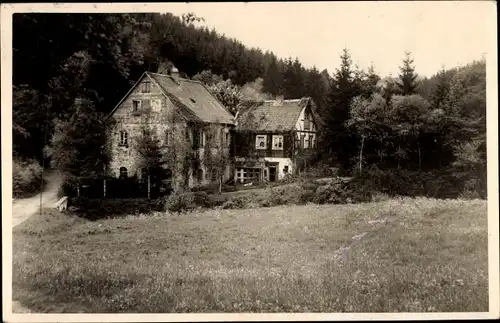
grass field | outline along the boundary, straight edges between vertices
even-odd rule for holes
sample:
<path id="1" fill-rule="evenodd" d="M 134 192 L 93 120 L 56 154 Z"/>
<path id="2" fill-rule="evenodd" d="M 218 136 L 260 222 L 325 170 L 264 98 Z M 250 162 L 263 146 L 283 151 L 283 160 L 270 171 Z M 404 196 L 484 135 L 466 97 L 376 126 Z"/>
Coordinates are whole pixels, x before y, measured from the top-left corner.
<path id="1" fill-rule="evenodd" d="M 487 246 L 487 201 L 475 201 L 416 199 L 407 198 L 374 203 L 350 205 L 313 205 L 266 208 L 251 210 L 214 210 L 183 215 L 166 215 L 132 216 L 93 222 L 51 211 L 42 216 L 34 216 L 14 229 L 13 298 L 34 312 L 140 312 L 377 312 L 488 311 Z"/>

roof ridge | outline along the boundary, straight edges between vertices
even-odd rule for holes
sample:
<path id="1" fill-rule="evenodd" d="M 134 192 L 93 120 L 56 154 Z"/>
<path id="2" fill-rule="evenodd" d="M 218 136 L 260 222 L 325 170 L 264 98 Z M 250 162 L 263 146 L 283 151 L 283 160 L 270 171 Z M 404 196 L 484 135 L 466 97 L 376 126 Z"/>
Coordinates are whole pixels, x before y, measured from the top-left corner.
<path id="1" fill-rule="evenodd" d="M 202 84 L 202 82 L 196 80 L 192 80 L 185 78 L 179 77 L 175 77 L 175 79 L 181 81 L 185 81 L 189 82 Z M 171 75 L 158 73 L 154 72 L 148 72 L 150 71 L 146 72 L 146 73 L 160 76 L 174 78 Z"/>

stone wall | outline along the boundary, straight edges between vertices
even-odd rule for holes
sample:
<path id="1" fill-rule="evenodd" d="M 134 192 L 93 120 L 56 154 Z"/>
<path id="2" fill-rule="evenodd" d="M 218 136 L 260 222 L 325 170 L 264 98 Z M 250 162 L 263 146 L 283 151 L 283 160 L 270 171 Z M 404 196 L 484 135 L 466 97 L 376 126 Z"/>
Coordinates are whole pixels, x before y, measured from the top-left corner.
<path id="1" fill-rule="evenodd" d="M 141 138 L 143 129 L 147 127 L 158 136 L 162 145 L 166 144 L 167 131 L 173 133 L 173 144 L 177 147 L 179 153 L 188 149 L 192 149 L 193 136 L 196 135 L 196 129 L 190 129 L 190 136 L 186 139 L 186 131 L 188 126 L 185 120 L 174 112 L 175 108 L 171 101 L 166 98 L 155 84 L 151 82 L 149 93 L 142 93 L 143 83 L 151 80 L 146 76 L 119 106 L 112 115 L 113 125 L 108 128 L 108 148 L 111 154 L 111 158 L 108 170 L 108 176 L 119 177 L 121 167 L 125 167 L 129 177 L 135 175 L 139 178 L 142 176 L 139 163 L 141 158 L 137 149 L 138 139 Z M 205 174 L 203 182 L 197 182 L 196 170 L 189 169 L 187 173 L 180 171 L 181 165 L 171 166 L 173 173 L 174 186 L 178 187 L 186 182 L 186 174 L 188 186 L 209 184 L 211 180 L 206 168 L 203 164 L 203 148 L 198 148 L 198 158 L 201 163 L 200 167 Z M 120 145 L 120 131 L 125 131 L 127 135 L 127 146 Z M 212 125 L 211 127 L 217 131 L 229 129 L 228 125 Z M 232 176 L 231 171 L 231 166 L 228 166 L 224 175 L 225 180 Z M 229 148 L 225 147 L 220 149 L 219 153 L 229 157 Z M 141 101 L 138 112 L 134 112 L 133 101 Z M 186 140 L 181 145 L 179 140 Z M 168 155 L 168 147 L 166 152 Z"/>

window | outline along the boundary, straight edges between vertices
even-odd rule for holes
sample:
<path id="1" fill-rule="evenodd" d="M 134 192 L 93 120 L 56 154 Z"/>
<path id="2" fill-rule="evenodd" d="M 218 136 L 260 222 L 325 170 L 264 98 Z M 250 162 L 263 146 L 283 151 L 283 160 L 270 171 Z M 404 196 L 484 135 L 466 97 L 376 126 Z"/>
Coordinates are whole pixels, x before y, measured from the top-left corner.
<path id="1" fill-rule="evenodd" d="M 289 166 L 287 165 L 285 166 L 284 167 L 283 171 L 285 174 L 288 173 L 289 169 Z"/>
<path id="2" fill-rule="evenodd" d="M 204 179 L 204 173 L 202 169 L 198 169 L 197 172 L 197 181 L 200 183 L 202 183 Z"/>
<path id="3" fill-rule="evenodd" d="M 154 112 L 161 112 L 161 109 L 162 103 L 161 99 L 152 99 L 154 100 L 149 100 L 151 101 L 150 106 L 151 104 L 151 110 Z"/>
<path id="4" fill-rule="evenodd" d="M 311 134 L 310 137 L 310 144 L 311 148 L 315 148 L 315 138 L 314 134 Z"/>
<path id="5" fill-rule="evenodd" d="M 139 113 L 139 112 L 141 105 L 141 101 L 137 100 L 133 100 L 132 103 L 132 113 L 135 114 Z"/>
<path id="6" fill-rule="evenodd" d="M 308 113 L 305 113 L 304 120 L 304 130 L 310 130 L 310 117 Z"/>
<path id="7" fill-rule="evenodd" d="M 228 147 L 230 146 L 230 136 L 229 132 L 226 132 L 225 135 L 225 146 Z"/>
<path id="8" fill-rule="evenodd" d="M 200 147 L 205 147 L 205 131 L 201 130 L 200 129 L 199 135 L 200 137 L 198 143 L 199 141 Z"/>
<path id="9" fill-rule="evenodd" d="M 142 92 L 145 93 L 150 93 L 151 89 L 151 83 L 149 82 L 146 82 L 142 83 Z"/>
<path id="10" fill-rule="evenodd" d="M 272 140 L 273 138 L 273 150 L 283 150 L 283 136 L 281 135 L 273 135 Z"/>
<path id="11" fill-rule="evenodd" d="M 167 130 L 165 134 L 165 143 L 168 147 L 169 146 L 173 144 L 173 134 L 171 130 Z"/>
<path id="12" fill-rule="evenodd" d="M 222 147 L 226 146 L 225 139 L 225 137 L 224 128 L 221 128 L 220 131 L 220 146 Z"/>
<path id="13" fill-rule="evenodd" d="M 304 148 L 310 148 L 309 145 L 309 135 L 306 135 L 305 137 L 304 144 Z"/>
<path id="14" fill-rule="evenodd" d="M 217 174 L 217 170 L 213 169 L 215 170 L 212 170 L 211 174 L 212 176 L 211 175 L 212 179 L 211 177 L 212 182 L 216 182 L 217 180 L 217 176 L 218 178 Z"/>
<path id="15" fill-rule="evenodd" d="M 301 134 L 300 137 L 300 146 L 301 148 L 305 148 L 305 134 Z"/>
<path id="16" fill-rule="evenodd" d="M 255 181 L 259 181 L 260 179 L 260 169 L 258 168 L 238 168 L 237 171 L 237 180 L 242 183 L 245 182 Z"/>
<path id="17" fill-rule="evenodd" d="M 256 149 L 266 149 L 267 147 L 267 136 L 265 135 L 257 135 L 256 140 Z"/>
<path id="18" fill-rule="evenodd" d="M 120 131 L 120 140 L 119 145 L 122 146 L 128 146 L 128 133 L 125 131 Z"/>
<path id="19" fill-rule="evenodd" d="M 121 167 L 119 171 L 120 172 L 119 177 L 122 178 L 127 178 L 128 176 L 128 172 L 126 167 Z"/>

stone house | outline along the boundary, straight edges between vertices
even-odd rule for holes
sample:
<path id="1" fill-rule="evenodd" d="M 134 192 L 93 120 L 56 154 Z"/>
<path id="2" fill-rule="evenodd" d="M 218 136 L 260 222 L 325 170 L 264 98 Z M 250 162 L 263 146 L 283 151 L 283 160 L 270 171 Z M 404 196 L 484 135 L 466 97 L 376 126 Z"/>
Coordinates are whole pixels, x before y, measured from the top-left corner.
<path id="1" fill-rule="evenodd" d="M 209 91 L 202 83 L 180 77 L 177 69 L 173 68 L 168 74 L 145 72 L 110 113 L 108 117 L 108 148 L 110 152 L 110 160 L 106 175 L 116 177 L 126 177 L 137 176 L 140 180 L 149 171 L 143 167 L 142 156 L 139 152 L 138 139 L 147 133 L 156 136 L 161 143 L 162 159 L 162 171 L 175 187 L 205 185 L 222 179 L 226 180 L 232 176 L 231 166 L 228 162 L 230 153 L 231 131 L 234 126 L 234 117 Z"/>
<path id="2" fill-rule="evenodd" d="M 309 98 L 286 100 L 279 96 L 276 100 L 254 101 L 249 101 L 242 103 L 236 116 L 236 124 L 234 138 L 233 154 L 235 158 L 235 169 L 234 178 L 235 182 L 266 181 L 272 182 L 282 179 L 288 174 L 294 174 L 304 169 L 309 161 L 314 155 L 317 145 L 317 122 L 313 112 L 314 102 Z"/>

